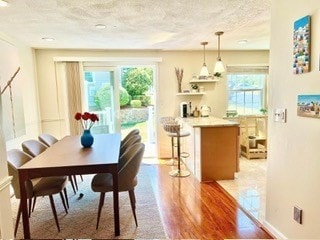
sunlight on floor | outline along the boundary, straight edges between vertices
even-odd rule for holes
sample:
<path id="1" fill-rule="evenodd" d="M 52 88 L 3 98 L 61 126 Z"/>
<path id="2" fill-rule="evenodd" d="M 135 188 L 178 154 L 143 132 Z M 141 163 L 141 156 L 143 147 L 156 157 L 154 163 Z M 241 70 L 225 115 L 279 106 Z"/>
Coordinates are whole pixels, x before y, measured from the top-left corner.
<path id="1" fill-rule="evenodd" d="M 265 220 L 266 189 L 266 179 L 267 159 L 253 159 L 249 160 L 241 156 L 240 161 L 240 172 L 236 174 L 236 178 L 233 180 L 225 180 L 217 181 L 230 195 L 234 197 L 241 206 L 251 215 L 261 223 Z"/>

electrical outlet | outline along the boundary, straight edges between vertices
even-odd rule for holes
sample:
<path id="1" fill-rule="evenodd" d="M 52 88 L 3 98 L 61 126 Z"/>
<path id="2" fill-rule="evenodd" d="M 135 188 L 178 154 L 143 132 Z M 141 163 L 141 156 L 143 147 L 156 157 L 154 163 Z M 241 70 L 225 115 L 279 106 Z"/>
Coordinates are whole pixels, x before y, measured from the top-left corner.
<path id="1" fill-rule="evenodd" d="M 300 207 L 294 206 L 294 220 L 300 224 L 302 224 L 302 209 L 298 208 Z"/>

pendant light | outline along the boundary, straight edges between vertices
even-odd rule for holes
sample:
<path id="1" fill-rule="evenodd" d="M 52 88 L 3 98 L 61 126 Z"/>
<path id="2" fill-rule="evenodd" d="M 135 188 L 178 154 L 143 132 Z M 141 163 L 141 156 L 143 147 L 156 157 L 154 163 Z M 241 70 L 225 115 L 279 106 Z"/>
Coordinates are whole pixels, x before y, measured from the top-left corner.
<path id="1" fill-rule="evenodd" d="M 204 53 L 204 60 L 203 65 L 200 72 L 199 79 L 205 79 L 209 76 L 209 72 L 205 62 L 205 46 L 209 43 L 207 42 L 201 42 L 201 45 L 203 45 Z"/>
<path id="2" fill-rule="evenodd" d="M 225 72 L 225 69 L 223 63 L 221 59 L 220 52 L 220 36 L 225 32 L 219 31 L 214 34 L 218 36 L 218 54 L 217 61 L 214 68 L 214 73 L 218 73 Z"/>
<path id="3" fill-rule="evenodd" d="M 5 0 L 0 0 L 0 7 L 4 7 L 8 6 L 8 2 L 4 1 Z"/>

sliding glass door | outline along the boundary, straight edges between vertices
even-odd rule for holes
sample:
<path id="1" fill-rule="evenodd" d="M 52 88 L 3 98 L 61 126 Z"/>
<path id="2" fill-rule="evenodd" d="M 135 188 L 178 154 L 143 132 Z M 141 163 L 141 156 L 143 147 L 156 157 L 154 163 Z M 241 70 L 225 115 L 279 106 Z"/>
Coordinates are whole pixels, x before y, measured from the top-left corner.
<path id="1" fill-rule="evenodd" d="M 119 81 L 118 77 L 119 75 L 116 68 L 104 67 L 98 67 L 84 66 L 83 88 L 83 106 L 86 111 L 93 112 L 97 114 L 99 118 L 99 122 L 98 122 L 93 126 L 92 131 L 94 134 L 105 133 L 109 133 L 120 132 L 120 127 L 119 112 L 120 108 L 119 99 Z"/>

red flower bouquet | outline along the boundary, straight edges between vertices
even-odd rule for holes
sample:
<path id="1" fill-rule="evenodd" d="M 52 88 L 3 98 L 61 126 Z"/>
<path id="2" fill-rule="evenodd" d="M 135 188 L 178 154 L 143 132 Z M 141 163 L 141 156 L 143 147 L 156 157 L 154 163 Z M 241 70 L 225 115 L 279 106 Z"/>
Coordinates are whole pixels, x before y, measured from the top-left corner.
<path id="1" fill-rule="evenodd" d="M 75 119 L 81 121 L 81 124 L 84 130 L 90 130 L 92 126 L 93 126 L 96 121 L 99 121 L 99 119 L 97 115 L 93 113 L 85 112 L 83 114 L 79 112 L 75 114 Z"/>

